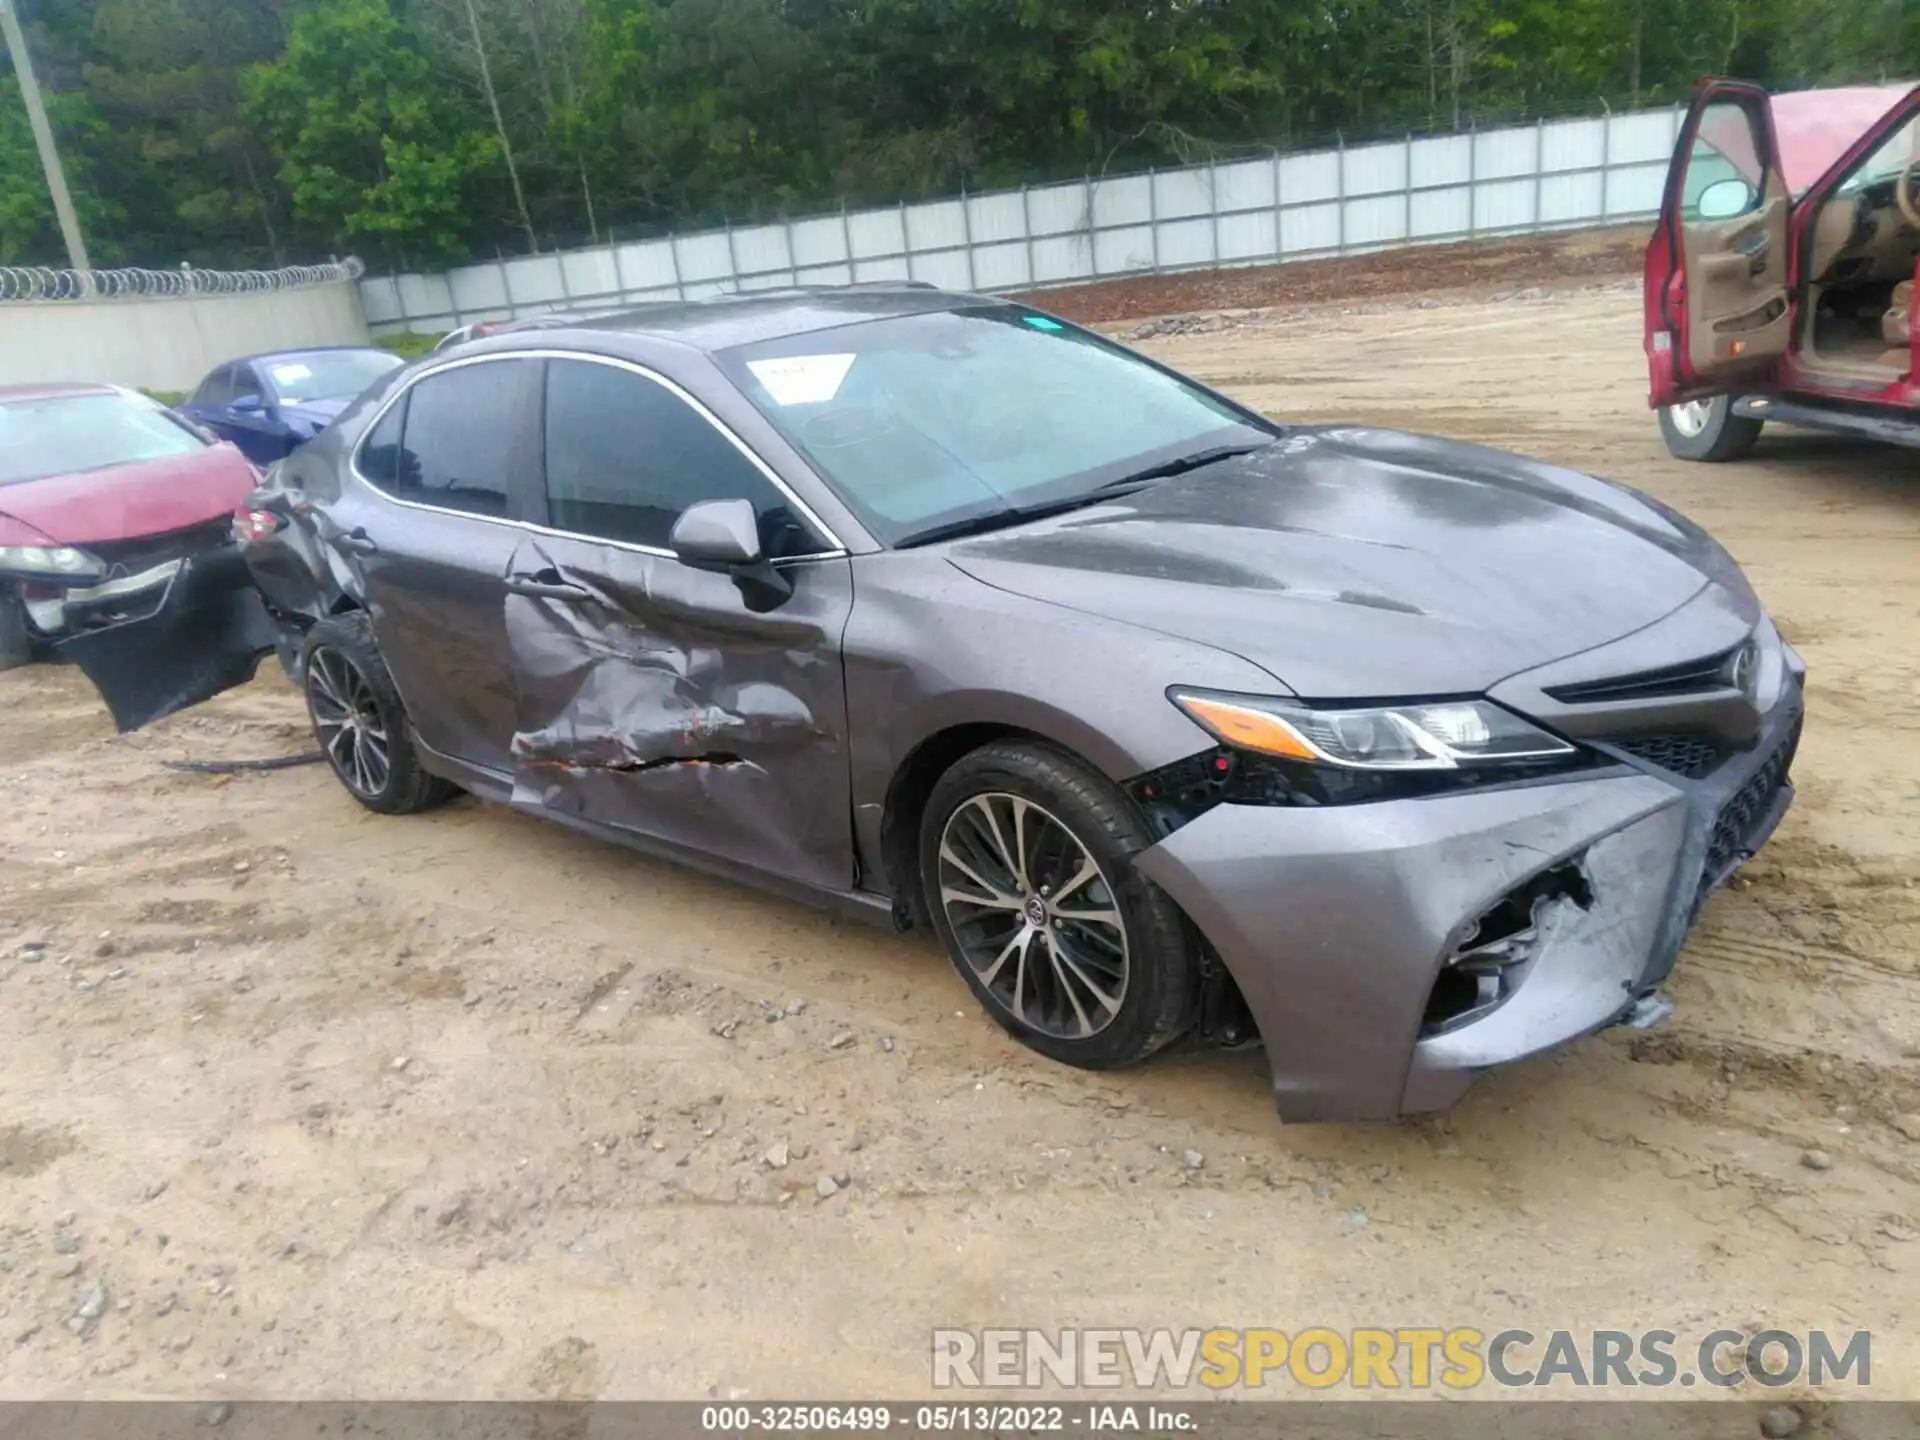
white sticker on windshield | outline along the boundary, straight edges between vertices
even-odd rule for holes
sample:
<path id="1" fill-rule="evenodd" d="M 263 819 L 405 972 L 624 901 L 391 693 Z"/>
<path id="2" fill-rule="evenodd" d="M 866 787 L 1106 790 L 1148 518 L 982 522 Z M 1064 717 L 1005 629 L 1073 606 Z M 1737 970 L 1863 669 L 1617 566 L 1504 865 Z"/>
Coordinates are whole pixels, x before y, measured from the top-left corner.
<path id="1" fill-rule="evenodd" d="M 310 378 L 312 373 L 309 367 L 303 363 L 291 362 L 276 365 L 271 368 L 272 377 L 277 384 L 291 384 Z"/>
<path id="2" fill-rule="evenodd" d="M 822 403 L 835 397 L 856 357 L 853 353 L 788 357 L 748 361 L 748 368 L 780 406 L 787 406 Z"/>

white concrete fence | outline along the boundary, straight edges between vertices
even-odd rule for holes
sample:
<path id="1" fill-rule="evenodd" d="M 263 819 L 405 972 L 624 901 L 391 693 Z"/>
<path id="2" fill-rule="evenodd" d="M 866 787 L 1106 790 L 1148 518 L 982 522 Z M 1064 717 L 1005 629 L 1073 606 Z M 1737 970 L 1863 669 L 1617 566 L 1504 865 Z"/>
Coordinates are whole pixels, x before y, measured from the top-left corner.
<path id="1" fill-rule="evenodd" d="M 60 381 L 98 381 L 163 391 L 189 391 L 214 367 L 240 356 L 272 350 L 338 344 L 366 344 L 370 338 L 355 282 L 362 270 L 357 260 L 333 265 L 264 272 L 0 270 L 0 384 Z"/>
<path id="2" fill-rule="evenodd" d="M 1601 226 L 1654 216 L 1683 113 L 1677 107 L 1231 161 L 720 229 L 465 266 L 440 275 L 402 274 L 361 280 L 362 301 L 373 333 L 438 332 L 474 321 L 801 285 L 911 279 L 962 290 L 1002 292 L 1143 274 L 1314 258 L 1401 246 Z"/>

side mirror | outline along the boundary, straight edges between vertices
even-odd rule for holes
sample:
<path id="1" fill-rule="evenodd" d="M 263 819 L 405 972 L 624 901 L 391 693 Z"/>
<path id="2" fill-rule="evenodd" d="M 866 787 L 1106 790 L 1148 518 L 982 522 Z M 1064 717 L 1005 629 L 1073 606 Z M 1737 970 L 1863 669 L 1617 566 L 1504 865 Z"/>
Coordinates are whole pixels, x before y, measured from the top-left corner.
<path id="1" fill-rule="evenodd" d="M 792 596 L 792 584 L 767 561 L 761 541 L 756 513 L 752 503 L 744 499 L 701 501 L 683 511 L 670 532 L 669 545 L 677 559 L 692 568 L 730 574 L 750 610 L 761 613 L 775 608 Z"/>
<path id="2" fill-rule="evenodd" d="M 1696 203 L 1697 213 L 1702 220 L 1715 221 L 1735 218 L 1750 211 L 1758 197 L 1756 191 L 1745 179 L 1736 177 L 1724 179 L 1708 185 L 1700 194 Z"/>
<path id="3" fill-rule="evenodd" d="M 230 408 L 236 412 L 245 413 L 253 413 L 262 411 L 266 408 L 263 395 L 249 393 L 237 396 L 230 402 Z"/>
<path id="4" fill-rule="evenodd" d="M 669 546 L 682 562 L 696 568 L 726 571 L 762 562 L 763 554 L 756 513 L 750 501 L 743 499 L 703 501 L 688 507 L 678 518 L 669 536 Z"/>

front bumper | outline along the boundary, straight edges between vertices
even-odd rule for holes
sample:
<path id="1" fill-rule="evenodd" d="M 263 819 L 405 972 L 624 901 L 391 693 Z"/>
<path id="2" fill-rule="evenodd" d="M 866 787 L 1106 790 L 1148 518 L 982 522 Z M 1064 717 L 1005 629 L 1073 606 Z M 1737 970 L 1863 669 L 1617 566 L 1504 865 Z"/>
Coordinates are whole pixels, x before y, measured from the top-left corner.
<path id="1" fill-rule="evenodd" d="M 149 613 L 187 562 L 174 558 L 132 575 L 121 576 L 89 586 L 59 588 L 42 584 L 23 589 L 25 607 L 35 628 L 51 641 L 92 628 L 117 623 Z"/>
<path id="2" fill-rule="evenodd" d="M 1803 711 L 1798 673 L 1785 682 L 1754 746 L 1699 781 L 1628 765 L 1554 782 L 1382 803 L 1316 809 L 1219 805 L 1141 854 L 1138 868 L 1179 902 L 1233 975 L 1260 1030 L 1271 1063 L 1278 1109 L 1286 1120 L 1379 1119 L 1451 1105 L 1480 1070 L 1534 1054 L 1620 1021 L 1666 977 L 1706 895 L 1766 841 L 1793 798 L 1788 775 Z M 1561 899 L 1536 910 L 1537 934 L 1517 985 L 1496 1007 L 1453 1028 L 1422 1034 L 1428 1003 L 1445 963 L 1490 907 L 1533 878 L 1572 865 L 1585 880 L 1586 904 Z"/>
<path id="3" fill-rule="evenodd" d="M 110 599 L 115 609 L 109 621 L 77 630 L 54 643 L 56 652 L 78 666 L 99 691 L 120 732 L 135 729 L 250 680 L 262 655 L 275 649 L 278 630 L 237 547 L 227 544 L 184 559 L 160 587 Z"/>

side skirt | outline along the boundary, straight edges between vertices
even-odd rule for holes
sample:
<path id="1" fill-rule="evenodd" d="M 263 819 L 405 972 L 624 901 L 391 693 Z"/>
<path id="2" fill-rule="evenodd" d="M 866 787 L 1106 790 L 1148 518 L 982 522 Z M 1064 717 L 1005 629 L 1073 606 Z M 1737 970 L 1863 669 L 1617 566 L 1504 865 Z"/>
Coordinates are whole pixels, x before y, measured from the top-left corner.
<path id="1" fill-rule="evenodd" d="M 842 890 L 818 887 L 665 841 L 551 811 L 538 811 L 539 817 L 584 834 L 684 868 L 734 882 L 889 931 L 896 929 L 892 898 L 865 890 Z M 512 777 L 495 770 L 449 757 L 415 739 L 422 767 L 490 803 L 509 806 L 513 790 Z"/>
<path id="2" fill-rule="evenodd" d="M 1767 396 L 1748 395 L 1737 400 L 1732 408 L 1735 415 L 1826 431 L 1905 447 L 1920 448 L 1920 416 L 1911 419 L 1883 412 L 1870 412 Z"/>

